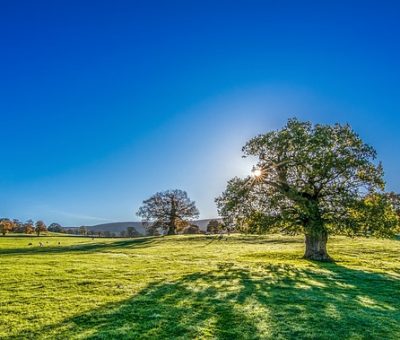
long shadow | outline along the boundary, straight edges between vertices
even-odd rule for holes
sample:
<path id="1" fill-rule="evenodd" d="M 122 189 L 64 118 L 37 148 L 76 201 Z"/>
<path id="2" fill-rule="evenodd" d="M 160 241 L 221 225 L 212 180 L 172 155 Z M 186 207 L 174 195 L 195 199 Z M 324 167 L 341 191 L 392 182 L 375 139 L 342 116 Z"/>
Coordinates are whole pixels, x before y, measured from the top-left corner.
<path id="1" fill-rule="evenodd" d="M 40 335 L 55 338 L 121 339 L 130 338 L 150 339 L 201 338 L 228 339 L 301 339 L 305 338 L 314 339 L 396 339 L 400 338 L 400 280 L 386 275 L 350 269 L 333 264 L 316 264 L 311 268 L 299 268 L 288 265 L 266 265 L 253 271 L 243 268 L 236 268 L 233 264 L 224 263 L 216 270 L 191 274 L 172 282 L 161 281 L 152 283 L 134 296 L 121 302 L 108 304 L 84 314 L 75 316 L 55 325 L 50 325 L 40 331 Z M 33 337 L 41 338 L 36 334 L 19 334 L 14 338 Z"/>
<path id="2" fill-rule="evenodd" d="M 224 242 L 226 241 L 251 244 L 292 244 L 294 243 L 303 244 L 304 240 L 300 238 L 296 238 L 292 236 L 289 236 L 275 239 L 271 238 L 262 238 L 264 237 L 257 238 L 253 236 L 248 237 L 244 236 L 234 236 L 222 235 L 222 237 L 217 234 L 214 235 L 209 235 L 201 237 L 197 236 L 187 236 L 180 238 L 175 238 L 173 242 L 187 242 L 188 240 L 192 242 L 204 243 L 204 241 L 208 241 L 207 245 L 217 241 Z"/>
<path id="3" fill-rule="evenodd" d="M 41 254 L 39 253 L 48 254 L 74 252 L 84 252 L 111 251 L 122 248 L 126 249 L 143 247 L 148 246 L 154 241 L 154 238 L 148 237 L 142 237 L 144 238 L 131 239 L 109 242 L 99 242 L 96 238 L 96 242 L 84 243 L 80 243 L 66 246 L 61 244 L 56 246 L 48 246 L 45 240 L 39 240 L 44 243 L 44 247 L 38 247 L 39 241 L 33 241 L 33 245 L 26 245 L 26 247 L 0 249 L 0 255 L 24 255 Z"/>

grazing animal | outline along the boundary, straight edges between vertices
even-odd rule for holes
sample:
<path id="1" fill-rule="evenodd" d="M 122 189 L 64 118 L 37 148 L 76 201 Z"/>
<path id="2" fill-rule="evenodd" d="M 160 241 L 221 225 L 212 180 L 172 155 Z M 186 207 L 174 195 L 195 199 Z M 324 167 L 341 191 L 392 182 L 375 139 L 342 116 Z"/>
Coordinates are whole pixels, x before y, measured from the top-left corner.
<path id="1" fill-rule="evenodd" d="M 58 246 L 59 245 L 62 243 L 58 242 Z"/>
<path id="2" fill-rule="evenodd" d="M 28 243 L 28 246 L 31 246 L 32 244 L 33 243 Z"/>
<path id="3" fill-rule="evenodd" d="M 42 247 L 44 246 L 42 242 L 39 242 L 39 246 Z"/>

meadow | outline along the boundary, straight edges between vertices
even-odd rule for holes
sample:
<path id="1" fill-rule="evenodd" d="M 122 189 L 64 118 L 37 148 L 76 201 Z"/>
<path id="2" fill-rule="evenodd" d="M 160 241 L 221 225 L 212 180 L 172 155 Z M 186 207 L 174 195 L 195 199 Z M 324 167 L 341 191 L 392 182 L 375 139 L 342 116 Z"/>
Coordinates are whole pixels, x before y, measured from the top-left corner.
<path id="1" fill-rule="evenodd" d="M 154 237 L 131 239 L 98 239 L 54 236 L 32 237 L 0 236 L 0 339 L 7 339 L 106 339 L 110 338 L 173 339 L 296 339 L 303 338 L 326 339 L 400 339 L 400 240 L 333 237 L 328 244 L 329 252 L 337 261 L 333 263 L 320 263 L 303 260 L 304 238 L 277 235 L 261 236 L 232 235 L 221 240 L 214 236 L 182 236 Z M 39 241 L 43 242 L 44 247 L 39 247 Z"/>

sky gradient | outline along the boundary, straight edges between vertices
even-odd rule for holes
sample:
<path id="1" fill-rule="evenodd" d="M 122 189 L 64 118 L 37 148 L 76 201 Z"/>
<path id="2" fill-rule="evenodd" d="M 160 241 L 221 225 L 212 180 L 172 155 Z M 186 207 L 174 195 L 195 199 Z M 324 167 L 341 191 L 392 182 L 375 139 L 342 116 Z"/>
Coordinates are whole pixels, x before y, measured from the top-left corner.
<path id="1" fill-rule="evenodd" d="M 393 1 L 266 1 L 9 1 L 0 3 L 1 52 L 0 57 L 0 116 L 1 120 L 0 217 L 43 219 L 47 223 L 58 222 L 66 226 L 90 225 L 115 221 L 139 220 L 135 214 L 142 201 L 157 191 L 177 188 L 185 190 L 197 203 L 202 219 L 217 216 L 214 198 L 222 192 L 229 177 L 248 175 L 252 163 L 241 158 L 241 146 L 254 135 L 281 127 L 290 116 L 318 123 L 350 123 L 363 139 L 374 146 L 384 167 L 388 190 L 400 191 L 399 127 L 400 123 L 400 5 Z"/>

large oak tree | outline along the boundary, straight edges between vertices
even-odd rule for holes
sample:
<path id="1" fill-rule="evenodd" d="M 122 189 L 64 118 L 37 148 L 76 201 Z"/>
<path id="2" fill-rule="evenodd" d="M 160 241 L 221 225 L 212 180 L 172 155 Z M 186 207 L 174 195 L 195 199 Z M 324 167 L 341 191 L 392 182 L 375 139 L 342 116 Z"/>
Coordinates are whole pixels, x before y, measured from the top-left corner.
<path id="1" fill-rule="evenodd" d="M 164 229 L 168 235 L 175 235 L 178 227 L 199 216 L 199 212 L 195 205 L 195 202 L 190 200 L 186 192 L 181 190 L 170 190 L 163 192 L 159 192 L 155 194 L 148 199 L 144 201 L 142 206 L 137 213 L 138 216 L 142 217 L 144 223 L 148 230 L 155 230 L 159 228 Z"/>
<path id="2" fill-rule="evenodd" d="M 239 224 L 251 221 L 256 230 L 261 225 L 267 228 L 276 228 L 294 233 L 301 232 L 305 234 L 306 248 L 304 258 L 325 261 L 331 260 L 326 247 L 329 233 L 338 233 L 355 234 L 362 229 L 355 217 L 357 211 L 364 209 L 360 216 L 368 216 L 365 211 L 366 204 L 362 204 L 367 196 L 376 191 L 384 189 L 382 165 L 375 163 L 376 153 L 372 147 L 364 143 L 349 125 L 314 125 L 291 118 L 283 129 L 260 135 L 250 140 L 243 148 L 244 157 L 256 157 L 257 163 L 253 176 L 244 179 L 236 178 L 229 181 L 226 191 L 216 200 L 220 215 L 224 217 L 227 223 Z M 380 223 L 368 227 L 369 235 L 389 235 L 394 223 Z M 375 209 L 376 213 L 386 209 Z"/>

